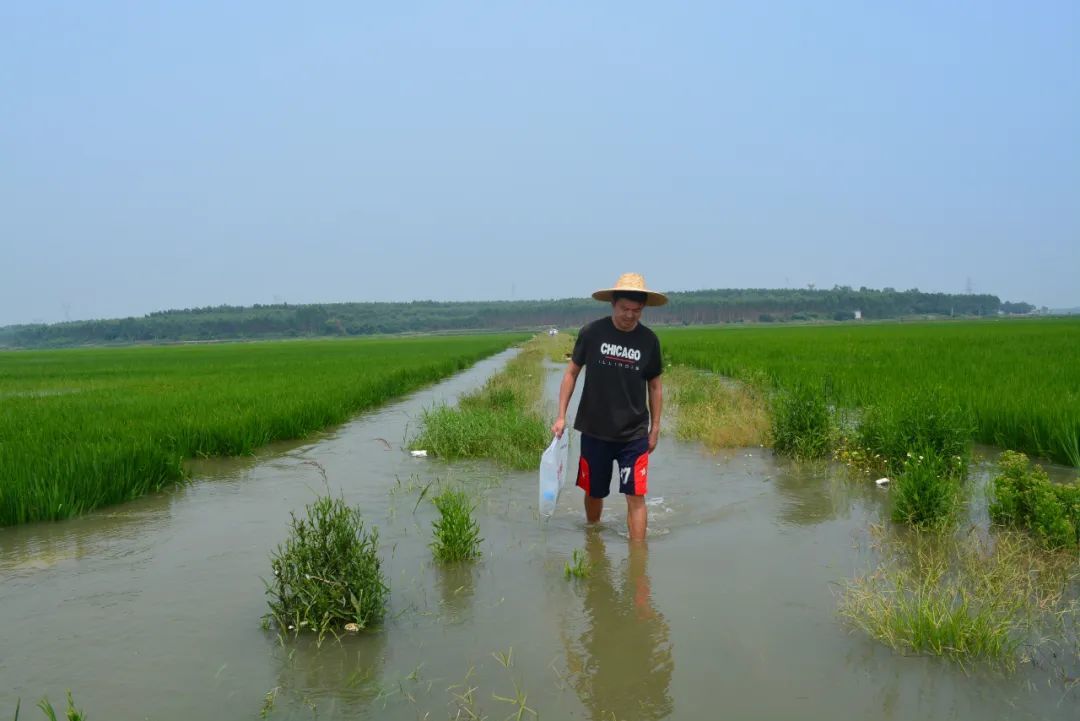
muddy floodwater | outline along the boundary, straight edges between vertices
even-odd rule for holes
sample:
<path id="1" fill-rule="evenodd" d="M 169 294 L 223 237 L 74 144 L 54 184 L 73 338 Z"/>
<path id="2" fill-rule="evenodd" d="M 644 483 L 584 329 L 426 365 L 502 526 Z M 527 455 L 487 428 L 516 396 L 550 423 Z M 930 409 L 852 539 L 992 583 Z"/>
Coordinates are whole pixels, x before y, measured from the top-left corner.
<path id="1" fill-rule="evenodd" d="M 1080 695 L 1048 669 L 1027 664 L 1009 676 L 925 657 L 904 657 L 845 627 L 836 614 L 838 584 L 870 564 L 867 527 L 881 519 L 888 492 L 850 479 L 835 465 L 801 466 L 776 460 L 768 450 L 744 449 L 714 455 L 665 435 L 650 462 L 649 543 L 632 552 L 625 537 L 625 502 L 613 495 L 599 530 L 586 530 L 579 490 L 567 488 L 552 519 L 538 523 L 536 473 L 503 472 L 486 463 L 449 464 L 412 457 L 402 448 L 423 409 L 477 387 L 507 360 L 511 351 L 305 443 L 275 446 L 252 458 L 200 462 L 191 485 L 69 521 L 0 529 L 0 718 L 9 718 L 21 696 L 24 718 L 40 718 L 33 704 L 45 693 L 56 704 L 67 690 L 94 721 L 145 719 L 369 719 L 479 718 L 612 719 L 1075 719 L 1080 717 Z M 261 627 L 270 552 L 287 536 L 289 517 L 325 489 L 321 466 L 332 492 L 363 508 L 367 522 L 378 526 L 391 595 L 389 614 L 380 630 L 316 646 L 308 640 L 285 640 Z M 434 509 L 418 495 L 433 480 L 465 482 L 478 494 L 483 558 L 472 566 L 437 567 L 428 548 Z M 575 549 L 583 549 L 593 566 L 589 577 L 568 582 L 563 567 Z M 973 483 L 985 485 L 992 467 L 981 460 L 972 471 Z M 546 392 L 554 400 L 561 367 L 549 365 Z"/>

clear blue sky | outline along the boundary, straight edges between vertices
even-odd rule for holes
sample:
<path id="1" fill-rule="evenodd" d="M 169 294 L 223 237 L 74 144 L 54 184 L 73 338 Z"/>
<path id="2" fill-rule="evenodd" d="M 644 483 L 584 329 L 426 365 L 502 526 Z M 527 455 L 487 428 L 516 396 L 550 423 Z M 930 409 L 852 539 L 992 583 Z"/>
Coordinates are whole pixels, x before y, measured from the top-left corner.
<path id="1" fill-rule="evenodd" d="M 222 304 L 379 300 L 548 298 L 586 295 L 626 270 L 641 271 L 655 289 L 860 285 L 960 292 L 967 288 L 1053 307 L 1080 305 L 1080 2 L 903 2 L 587 3 L 545 1 L 528 3 L 298 3 L 4 2 L 0 14 L 0 324 L 142 314 L 159 309 Z"/>

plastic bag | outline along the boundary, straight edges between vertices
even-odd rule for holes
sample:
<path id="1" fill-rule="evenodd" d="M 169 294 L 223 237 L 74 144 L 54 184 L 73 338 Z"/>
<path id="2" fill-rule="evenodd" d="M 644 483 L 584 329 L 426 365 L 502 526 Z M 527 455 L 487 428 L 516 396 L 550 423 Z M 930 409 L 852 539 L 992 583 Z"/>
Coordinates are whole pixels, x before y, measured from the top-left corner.
<path id="1" fill-rule="evenodd" d="M 555 509 L 560 491 L 565 481 L 570 432 L 568 430 L 563 433 L 561 438 L 553 438 L 551 443 L 543 453 L 541 457 L 539 475 L 539 510 L 541 517 L 550 517 Z"/>

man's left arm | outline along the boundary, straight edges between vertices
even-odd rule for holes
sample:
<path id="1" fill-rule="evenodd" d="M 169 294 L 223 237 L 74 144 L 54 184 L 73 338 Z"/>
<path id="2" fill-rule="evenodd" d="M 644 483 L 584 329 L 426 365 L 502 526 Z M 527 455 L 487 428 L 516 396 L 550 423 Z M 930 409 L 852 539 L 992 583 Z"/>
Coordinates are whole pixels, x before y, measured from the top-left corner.
<path id="1" fill-rule="evenodd" d="M 650 426 L 648 448 L 650 454 L 655 448 L 658 441 L 660 429 L 660 423 L 663 401 L 662 376 L 658 375 L 648 381 L 648 399 L 650 415 Z"/>

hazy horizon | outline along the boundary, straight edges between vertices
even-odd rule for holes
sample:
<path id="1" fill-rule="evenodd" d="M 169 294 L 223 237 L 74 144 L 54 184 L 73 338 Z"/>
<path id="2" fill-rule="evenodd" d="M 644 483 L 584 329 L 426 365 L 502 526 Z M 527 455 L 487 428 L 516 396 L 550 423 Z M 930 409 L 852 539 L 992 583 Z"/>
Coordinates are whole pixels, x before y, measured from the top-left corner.
<path id="1" fill-rule="evenodd" d="M 894 6 L 851 2 L 585 6 L 569 2 L 479 7 L 430 3 L 372 8 L 342 2 L 302 9 L 280 4 L 8 4 L 0 8 L 0 258 L 0 325 L 138 316 L 162 310 L 210 306 L 428 300 L 508 300 L 583 297 L 629 270 L 642 272 L 655 289 L 889 287 L 951 293 L 982 293 L 1053 308 L 1080 307 L 1080 82 L 1080 5 L 1062 0 L 1033 5 L 999 2 L 965 6 L 920 2 Z"/>
<path id="2" fill-rule="evenodd" d="M 192 306 L 154 309 L 129 315 L 87 318 L 73 318 L 56 321 L 31 321 L 24 323 L 0 324 L 0 328 L 16 325 L 46 324 L 117 319 L 130 317 L 139 318 L 146 317 L 156 313 L 171 311 L 188 311 L 200 308 L 225 306 L 251 308 L 257 305 L 266 306 L 286 304 L 290 306 L 347 304 L 352 303 L 400 303 L 423 302 L 450 303 L 472 303 L 514 301 L 531 302 L 544 302 L 588 298 L 593 290 L 598 290 L 599 287 L 579 295 L 539 297 L 535 298 L 496 298 L 486 299 L 466 298 L 454 300 L 426 297 L 401 301 L 393 300 L 371 300 L 367 299 L 353 300 L 311 301 L 306 303 L 294 302 L 283 298 L 275 301 L 234 304 L 215 304 L 207 306 Z M 686 292 L 728 290 L 801 290 L 797 288 L 752 288 L 736 289 L 730 288 L 668 289 L 655 287 L 651 288 L 668 294 Z M 998 295 L 1001 301 L 1020 302 L 1030 302 L 1023 299 L 1008 299 L 989 291 L 984 292 L 989 295 Z M 1079 306 L 1056 306 L 1050 310 L 1076 310 Z M 916 289 L 925 293 L 953 293 L 953 291 L 936 291 L 924 289 Z M 831 290 L 831 286 L 827 288 L 814 288 L 819 291 Z M 896 291 L 904 291 L 912 289 L 891 288 Z M 885 288 L 868 288 L 879 291 Z"/>

